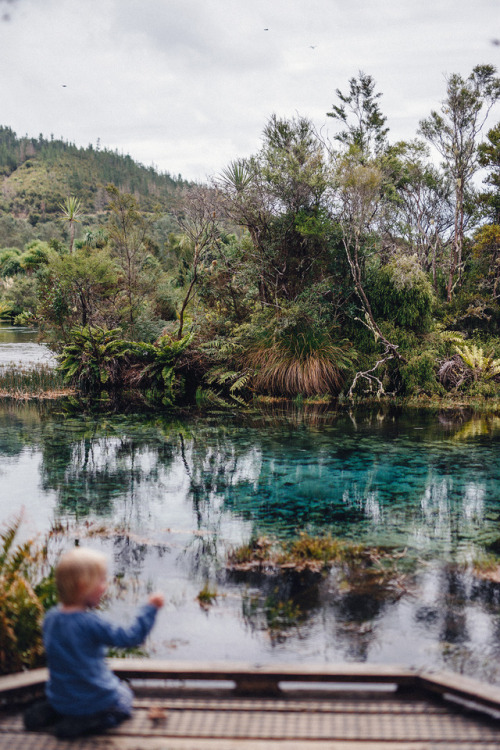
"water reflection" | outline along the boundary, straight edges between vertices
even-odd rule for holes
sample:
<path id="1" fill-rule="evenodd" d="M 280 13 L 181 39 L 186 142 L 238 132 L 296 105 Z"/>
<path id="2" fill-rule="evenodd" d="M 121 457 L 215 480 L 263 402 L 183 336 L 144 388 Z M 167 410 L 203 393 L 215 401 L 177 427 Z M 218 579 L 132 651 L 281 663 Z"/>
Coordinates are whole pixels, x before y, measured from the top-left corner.
<path id="1" fill-rule="evenodd" d="M 422 665 L 443 665 L 500 682 L 495 666 L 500 650 L 499 583 L 479 579 L 464 563 L 499 544 L 499 420 L 467 420 L 467 415 L 437 415 L 378 410 L 350 414 L 314 409 L 309 420 L 307 413 L 184 414 L 181 419 L 159 414 L 82 416 L 59 405 L 0 407 L 0 508 L 4 519 L 24 505 L 29 529 L 46 529 L 57 519 L 71 525 L 65 543 L 78 538 L 103 547 L 110 554 L 117 577 L 113 609 L 126 610 L 153 585 L 166 589 L 168 602 L 164 625 L 153 645 L 156 655 L 168 655 L 174 638 L 179 658 L 211 658 L 262 660 L 287 659 L 316 661 L 363 660 Z M 287 538 L 300 529 L 330 533 L 372 545 L 383 545 L 406 551 L 397 572 L 384 578 L 378 571 L 333 569 L 327 576 L 308 573 L 264 576 L 227 573 L 224 564 L 228 548 L 263 533 Z M 195 595 L 209 579 L 221 594 L 210 612 L 200 612 Z"/>
<path id="2" fill-rule="evenodd" d="M 35 367 L 40 364 L 50 365 L 54 365 L 56 361 L 54 356 L 47 346 L 37 342 L 38 333 L 36 329 L 24 327 L 12 326 L 5 323 L 0 323 L 0 368 L 13 366 L 25 368 Z"/>

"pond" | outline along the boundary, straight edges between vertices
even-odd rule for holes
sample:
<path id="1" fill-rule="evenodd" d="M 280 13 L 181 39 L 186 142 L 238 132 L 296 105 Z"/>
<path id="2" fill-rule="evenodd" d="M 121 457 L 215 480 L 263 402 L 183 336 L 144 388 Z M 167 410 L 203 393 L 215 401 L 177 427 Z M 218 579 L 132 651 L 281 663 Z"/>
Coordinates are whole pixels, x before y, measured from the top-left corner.
<path id="1" fill-rule="evenodd" d="M 483 575 L 484 559 L 500 552 L 500 418 L 385 409 L 350 412 L 312 409 L 158 413 L 84 415 L 77 407 L 60 402 L 53 404 L 0 404 L 0 515 L 5 521 L 24 509 L 23 536 L 42 534 L 57 526 L 49 542 L 52 556 L 75 541 L 103 549 L 108 554 L 114 579 L 107 608 L 111 615 L 125 619 L 152 589 L 163 589 L 167 601 L 147 647 L 150 654 L 160 658 L 233 660 L 266 663 L 287 661 L 325 663 L 360 661 L 446 668 L 500 684 L 500 586 Z M 398 555 L 397 571 L 385 578 L 343 573 L 338 567 L 327 574 L 236 572 L 226 569 L 227 554 L 232 548 L 262 536 L 290 539 L 301 530 L 313 534 L 326 533 L 368 545 L 385 545 Z M 196 597 L 206 584 L 218 595 L 213 605 L 202 609 Z"/>
<path id="2" fill-rule="evenodd" d="M 38 331 L 33 328 L 13 326 L 6 323 L 0 323 L 0 368 L 14 366 L 21 368 L 28 368 L 35 367 L 41 364 L 52 365 L 55 363 L 55 358 L 49 349 L 44 345 L 37 342 Z"/>

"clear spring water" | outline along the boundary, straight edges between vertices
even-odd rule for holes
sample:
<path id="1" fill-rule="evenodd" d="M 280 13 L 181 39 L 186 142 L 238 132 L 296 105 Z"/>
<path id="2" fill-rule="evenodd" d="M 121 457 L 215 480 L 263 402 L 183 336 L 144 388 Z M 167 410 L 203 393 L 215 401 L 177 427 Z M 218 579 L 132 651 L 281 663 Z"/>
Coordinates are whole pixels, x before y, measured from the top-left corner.
<path id="1" fill-rule="evenodd" d="M 45 532 L 58 520 L 65 529 L 50 540 L 52 555 L 78 538 L 80 543 L 102 547 L 109 555 L 114 578 L 108 608 L 112 616 L 124 618 L 155 587 L 164 590 L 167 602 L 147 648 L 153 656 L 181 659 L 228 659 L 254 662 L 293 661 L 317 662 L 369 661 L 453 669 L 500 684 L 500 585 L 472 573 L 469 562 L 500 551 L 500 418 L 470 417 L 460 413 L 403 412 L 379 409 L 353 413 L 310 410 L 159 414 L 85 415 L 60 403 L 50 405 L 0 405 L 0 515 L 7 520 L 24 507 L 23 536 Z M 299 530 L 334 535 L 371 545 L 384 545 L 402 553 L 400 574 L 385 584 L 360 574 L 347 580 L 336 569 L 324 577 L 309 574 L 267 575 L 226 572 L 227 550 L 255 536 L 293 537 Z M 219 594 L 214 605 L 204 611 L 195 598 L 206 583 Z"/>
<path id="2" fill-rule="evenodd" d="M 35 367 L 41 364 L 52 366 L 55 362 L 55 358 L 49 349 L 45 345 L 37 343 L 37 330 L 32 328 L 12 326 L 5 323 L 0 323 L 0 369 L 7 367 L 28 368 Z"/>

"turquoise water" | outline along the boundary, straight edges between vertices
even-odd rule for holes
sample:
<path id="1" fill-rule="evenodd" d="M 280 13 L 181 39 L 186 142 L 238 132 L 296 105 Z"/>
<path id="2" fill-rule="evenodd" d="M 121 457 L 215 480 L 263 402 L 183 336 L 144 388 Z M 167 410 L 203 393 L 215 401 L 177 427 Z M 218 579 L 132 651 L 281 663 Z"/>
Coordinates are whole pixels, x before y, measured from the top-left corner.
<path id="1" fill-rule="evenodd" d="M 0 405 L 0 515 L 6 520 L 24 508 L 23 535 L 42 534 L 57 522 L 65 529 L 51 538 L 52 555 L 75 541 L 106 549 L 114 577 L 109 613 L 123 617 L 154 588 L 162 588 L 168 600 L 149 647 L 155 656 L 270 661 L 377 661 L 450 668 L 500 683 L 500 586 L 472 574 L 469 562 L 500 551 L 500 419 L 445 413 L 400 412 L 378 409 L 348 414 L 316 410 L 279 412 L 144 414 L 85 416 L 67 405 Z M 292 574 L 286 576 L 228 573 L 225 564 L 228 549 L 261 535 L 292 538 L 300 531 L 331 534 L 369 545 L 385 545 L 402 554 L 400 572 L 389 581 L 370 583 L 361 574 L 347 580 L 335 569 L 326 577 Z M 202 611 L 195 596 L 206 583 L 218 593 L 215 606 Z"/>

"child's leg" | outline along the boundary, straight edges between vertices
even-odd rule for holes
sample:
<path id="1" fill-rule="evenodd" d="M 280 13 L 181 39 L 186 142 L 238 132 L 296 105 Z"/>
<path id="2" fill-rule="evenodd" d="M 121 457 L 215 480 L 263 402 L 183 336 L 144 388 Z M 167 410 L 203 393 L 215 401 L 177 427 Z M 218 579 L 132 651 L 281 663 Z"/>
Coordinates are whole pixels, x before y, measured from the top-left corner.
<path id="1" fill-rule="evenodd" d="M 48 727 L 54 724 L 62 718 L 61 714 L 56 711 L 47 700 L 43 700 L 31 705 L 24 713 L 23 718 L 25 729 L 29 731 L 34 731 Z"/>
<path id="2" fill-rule="evenodd" d="M 67 716 L 57 723 L 55 727 L 55 735 L 59 738 L 71 738 L 83 735 L 96 734 L 100 733 L 117 726 L 132 715 L 132 708 L 133 694 L 128 685 L 122 682 L 120 685 L 116 703 L 110 709 L 90 715 L 82 716 Z"/>

